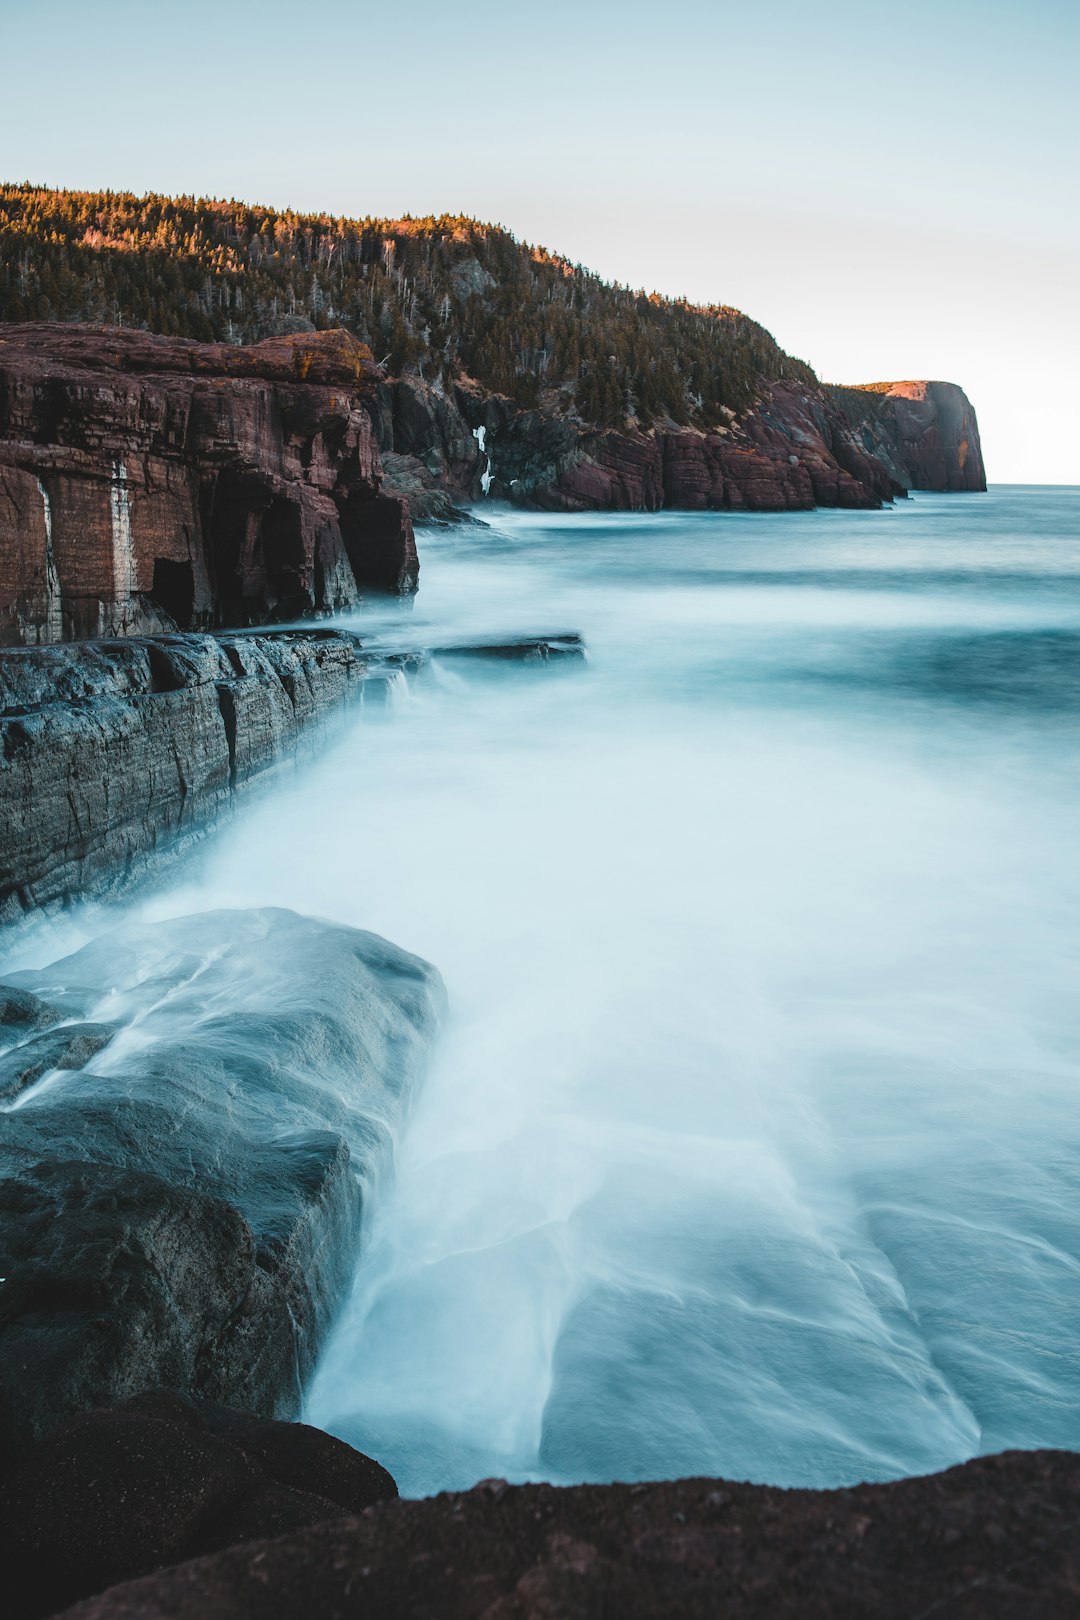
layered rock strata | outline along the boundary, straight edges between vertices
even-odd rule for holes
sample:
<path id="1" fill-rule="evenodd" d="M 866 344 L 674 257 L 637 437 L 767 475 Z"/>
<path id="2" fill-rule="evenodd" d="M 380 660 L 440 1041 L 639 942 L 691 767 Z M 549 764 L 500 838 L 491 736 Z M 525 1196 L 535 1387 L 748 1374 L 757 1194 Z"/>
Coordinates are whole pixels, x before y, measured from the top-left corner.
<path id="1" fill-rule="evenodd" d="M 0 921 L 9 921 L 34 907 L 118 891 L 136 876 L 171 861 L 231 809 L 239 797 L 322 742 L 335 719 L 357 701 L 385 701 L 388 670 L 361 655 L 354 638 L 318 630 L 303 634 L 175 635 L 0 652 L 0 817 L 6 833 L 0 850 Z"/>
<path id="2" fill-rule="evenodd" d="M 688 509 L 795 510 L 816 506 L 873 507 L 912 487 L 970 491 L 986 487 L 974 411 L 959 387 L 936 381 L 841 389 L 762 379 L 754 408 L 708 432 L 660 423 L 647 429 L 599 430 L 553 403 L 531 411 L 465 381 L 450 390 L 413 376 L 387 381 L 366 347 L 343 330 L 272 338 L 245 348 L 159 337 L 131 329 L 41 324 L 0 326 L 0 642 L 37 644 L 82 637 L 281 622 L 334 611 L 368 591 L 409 594 L 419 580 L 409 503 L 424 521 L 447 522 L 461 515 L 461 504 L 488 495 L 555 511 Z"/>
<path id="3" fill-rule="evenodd" d="M 381 376 L 366 346 L 342 331 L 268 340 L 245 348 L 158 337 L 132 330 L 69 325 L 0 326 L 0 640 L 10 644 L 52 642 L 80 637 L 280 622 L 348 606 L 365 590 L 406 594 L 416 589 L 418 566 L 407 502 L 382 490 L 382 469 L 367 407 Z"/>
<path id="4" fill-rule="evenodd" d="M 422 1073 L 445 998 L 436 969 L 374 935 L 275 909 L 215 912 L 114 931 L 46 969 L 9 976 L 40 1027 L 108 1030 L 106 1042 L 82 1062 L 34 1076 L 0 1112 L 0 1423 L 4 1441 L 44 1434 L 64 1420 L 158 1386 L 268 1417 L 294 1415 L 328 1322 L 353 1271 L 365 1199 L 384 1173 Z M 18 1028 L 6 1027 L 10 1056 L 24 1044 Z"/>
<path id="5" fill-rule="evenodd" d="M 299 632 L 167 635 L 0 651 L 0 923 L 14 921 L 35 907 L 121 893 L 133 882 L 167 867 L 223 819 L 247 793 L 308 757 L 356 708 L 384 710 L 397 684 L 424 666 L 432 656 L 517 659 L 532 663 L 582 659 L 585 651 L 578 636 L 532 637 L 428 650 L 404 647 L 367 651 L 358 636 L 326 628 Z M 0 1095 L 6 1086 L 4 1060 L 0 1059 Z"/>
<path id="6" fill-rule="evenodd" d="M 832 1491 L 782 1490 L 704 1479 L 645 1485 L 509 1488 L 497 1481 L 422 1501 L 384 1501 L 354 1518 L 231 1549 L 122 1586 L 68 1611 L 68 1620 L 303 1620 L 308 1616 L 392 1616 L 410 1620 L 692 1620 L 905 1620 L 932 1615 L 947 1620 L 1074 1620 L 1080 1586 L 1080 1457 L 1047 1451 L 977 1459 L 937 1476 Z"/>
<path id="7" fill-rule="evenodd" d="M 762 382 L 756 407 L 711 433 L 669 425 L 623 432 L 592 429 L 570 415 L 543 409 L 529 411 L 471 386 L 458 386 L 451 396 L 412 377 L 381 385 L 371 401 L 372 419 L 391 482 L 427 522 L 453 519 L 453 498 L 475 501 L 487 495 L 551 511 L 701 509 L 765 511 L 803 510 L 817 506 L 873 508 L 913 488 L 974 491 L 986 488 L 975 412 L 960 388 L 941 382 L 884 384 L 865 389 L 835 389 L 788 381 Z"/>

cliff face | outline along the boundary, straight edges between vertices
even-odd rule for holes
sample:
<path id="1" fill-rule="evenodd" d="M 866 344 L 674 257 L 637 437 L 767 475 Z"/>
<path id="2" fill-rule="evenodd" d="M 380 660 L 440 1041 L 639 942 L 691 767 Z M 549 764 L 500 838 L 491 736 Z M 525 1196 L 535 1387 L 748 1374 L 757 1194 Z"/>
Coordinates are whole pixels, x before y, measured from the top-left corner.
<path id="1" fill-rule="evenodd" d="M 159 337 L 128 329 L 44 324 L 0 326 L 0 644 L 37 644 L 77 638 L 280 622 L 347 607 L 365 590 L 405 594 L 415 591 L 419 574 L 409 504 L 427 521 L 452 519 L 457 505 L 488 495 L 547 510 L 735 509 L 777 511 L 823 506 L 872 507 L 909 489 L 978 490 L 986 482 L 974 410 L 959 387 L 935 381 L 827 389 L 801 379 L 760 380 L 756 406 L 713 430 L 679 427 L 599 429 L 550 400 L 532 410 L 471 383 L 430 385 L 414 375 L 387 381 L 364 345 L 343 330 L 272 338 L 246 348 Z"/>
<path id="2" fill-rule="evenodd" d="M 572 416 L 545 409 L 524 410 L 505 398 L 462 384 L 449 393 L 410 377 L 380 387 L 370 408 L 389 479 L 422 519 L 438 521 L 453 517 L 453 499 L 475 500 L 485 494 L 552 511 L 687 509 L 798 510 L 817 506 L 869 508 L 914 489 L 984 490 L 985 478 L 974 411 L 961 389 L 948 383 L 900 383 L 873 389 L 830 389 L 790 380 L 763 382 L 755 409 L 715 431 L 671 427 L 621 431 L 593 429 Z"/>
<path id="3" fill-rule="evenodd" d="M 371 670 L 349 637 L 318 630 L 309 634 L 278 632 L 221 637 L 193 634 L 9 651 L 0 656 L 0 819 L 7 830 L 0 859 L 0 922 L 14 921 L 28 908 L 121 889 L 132 877 L 167 862 L 230 810 L 247 788 L 295 760 L 302 745 L 316 747 L 337 715 L 355 701 L 385 701 L 387 673 Z"/>
<path id="4" fill-rule="evenodd" d="M 116 328 L 39 325 L 0 327 L 0 643 L 38 643 L 88 636 L 280 621 L 348 606 L 366 588 L 405 594 L 416 589 L 418 568 L 407 503 L 382 491 L 382 470 L 365 401 L 380 376 L 366 347 L 342 331 L 270 340 L 245 348 L 202 344 Z"/>
<path id="5" fill-rule="evenodd" d="M 975 412 L 962 389 L 952 383 L 937 381 L 894 382 L 887 387 L 885 416 L 911 482 L 910 487 L 946 491 L 983 491 L 987 485 Z"/>

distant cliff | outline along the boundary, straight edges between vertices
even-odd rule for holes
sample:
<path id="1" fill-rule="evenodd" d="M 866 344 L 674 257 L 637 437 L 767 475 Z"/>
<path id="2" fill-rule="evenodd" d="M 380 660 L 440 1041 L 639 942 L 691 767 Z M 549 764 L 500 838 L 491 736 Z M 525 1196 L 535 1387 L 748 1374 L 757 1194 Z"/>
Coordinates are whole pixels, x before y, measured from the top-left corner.
<path id="1" fill-rule="evenodd" d="M 957 492 L 985 492 L 986 478 L 975 411 L 963 390 L 954 383 L 939 381 L 904 381 L 867 384 L 854 387 L 828 386 L 826 390 L 860 438 L 865 449 L 889 468 L 904 488 Z"/>
<path id="2" fill-rule="evenodd" d="M 411 377 L 377 385 L 370 407 L 390 487 L 407 496 L 418 520 L 452 518 L 453 499 L 475 500 L 485 494 L 541 509 L 566 511 L 687 509 L 797 510 L 820 506 L 869 508 L 914 489 L 983 491 L 986 485 L 974 411 L 961 389 L 950 383 L 903 383 L 863 389 L 825 387 L 810 381 L 760 379 L 757 401 L 740 417 L 731 416 L 711 430 L 667 423 L 606 430 L 546 408 L 527 409 L 467 382 L 447 391 Z"/>
<path id="3" fill-rule="evenodd" d="M 78 637 L 281 621 L 348 606 L 365 589 L 405 593 L 416 589 L 417 562 L 407 503 L 384 492 L 378 451 L 365 403 L 380 376 L 366 347 L 344 332 L 278 338 L 244 348 L 156 337 L 128 329 L 57 325 L 0 326 L 0 642 L 50 642 Z"/>
<path id="4" fill-rule="evenodd" d="M 544 510 L 804 509 L 817 505 L 870 508 L 915 488 L 966 492 L 986 488 L 975 411 L 956 385 L 931 381 L 829 387 L 740 311 L 631 292 L 493 227 L 462 218 L 360 222 L 214 202 L 0 185 L 0 642 L 48 642 L 76 637 L 260 624 L 337 610 L 366 590 L 411 593 L 418 566 L 409 518 L 452 522 L 467 504 L 489 496 Z"/>

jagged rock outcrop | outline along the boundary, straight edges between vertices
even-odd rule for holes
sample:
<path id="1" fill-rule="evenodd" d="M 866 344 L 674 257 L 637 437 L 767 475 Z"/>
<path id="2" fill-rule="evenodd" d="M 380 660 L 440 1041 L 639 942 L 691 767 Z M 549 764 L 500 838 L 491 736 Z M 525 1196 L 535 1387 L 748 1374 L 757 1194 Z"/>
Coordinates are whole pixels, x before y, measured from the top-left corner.
<path id="1" fill-rule="evenodd" d="M 418 566 L 407 503 L 382 491 L 382 470 L 367 408 L 382 376 L 364 345 L 341 331 L 271 339 L 244 348 L 159 337 L 129 329 L 44 324 L 0 326 L 0 641 L 10 644 L 52 642 L 79 637 L 278 622 L 348 606 L 366 589 L 406 594 L 416 589 Z"/>
<path id="2" fill-rule="evenodd" d="M 961 389 L 946 383 L 903 383 L 873 390 L 819 388 L 799 381 L 762 381 L 758 403 L 748 414 L 714 431 L 658 426 L 645 431 L 595 430 L 570 415 L 541 409 L 527 410 L 471 386 L 458 386 L 453 397 L 411 377 L 381 388 L 372 413 L 390 481 L 425 521 L 451 521 L 454 500 L 477 500 L 483 493 L 552 511 L 685 509 L 800 510 L 820 506 L 869 508 L 914 489 L 983 490 L 985 479 L 974 412 Z"/>
<path id="3" fill-rule="evenodd" d="M 582 639 L 573 634 L 427 649 L 409 646 L 367 652 L 358 636 L 327 628 L 304 631 L 238 632 L 218 635 L 178 634 L 0 650 L 0 861 L 0 923 L 14 921 L 34 907 L 120 893 L 133 882 L 172 863 L 232 811 L 240 798 L 306 758 L 357 706 L 383 712 L 397 684 L 433 657 L 505 658 L 547 663 L 584 658 Z M 0 1058 L 0 1095 L 5 1085 L 4 1059 Z M 7 1016 L 0 998 L 0 1027 Z"/>
<path id="4" fill-rule="evenodd" d="M 37 1080 L 0 1114 L 0 1441 L 43 1435 L 67 1418 L 159 1386 L 268 1417 L 294 1415 L 332 1313 L 354 1268 L 365 1199 L 384 1174 L 420 1078 L 445 998 L 437 970 L 375 935 L 276 909 L 215 912 L 115 930 L 48 968 L 8 975 L 12 985 L 70 1020 L 112 1026 L 111 1040 L 81 1067 Z"/>
<path id="5" fill-rule="evenodd" d="M 834 1491 L 782 1490 L 704 1479 L 645 1485 L 507 1488 L 501 1481 L 487 1481 L 468 1493 L 380 1503 L 359 1516 L 215 1554 L 113 1589 L 68 1611 L 67 1620 L 286 1620 L 366 1615 L 415 1620 L 714 1620 L 903 1620 L 932 1615 L 947 1620 L 1074 1620 L 1080 1586 L 1080 1457 L 1045 1451 L 978 1459 L 936 1476 Z"/>
<path id="6" fill-rule="evenodd" d="M 387 666 L 362 656 L 355 638 L 327 630 L 214 636 L 189 634 L 0 651 L 0 818 L 6 832 L 0 850 L 0 922 L 13 920 L 31 908 L 116 891 L 141 874 L 170 862 L 233 807 L 238 798 L 324 740 L 327 730 L 356 702 L 386 703 Z"/>
<path id="7" fill-rule="evenodd" d="M 274 1536 L 363 1510 L 398 1493 L 392 1477 L 379 1465 L 331 1436 L 302 1424 L 264 1420 L 210 1403 L 154 1390 L 116 1408 L 83 1414 L 31 1446 L 8 1449 L 0 1459 L 0 1526 L 5 1556 L 6 1611 L 10 1620 L 36 1620 L 120 1581 L 243 1542 Z"/>

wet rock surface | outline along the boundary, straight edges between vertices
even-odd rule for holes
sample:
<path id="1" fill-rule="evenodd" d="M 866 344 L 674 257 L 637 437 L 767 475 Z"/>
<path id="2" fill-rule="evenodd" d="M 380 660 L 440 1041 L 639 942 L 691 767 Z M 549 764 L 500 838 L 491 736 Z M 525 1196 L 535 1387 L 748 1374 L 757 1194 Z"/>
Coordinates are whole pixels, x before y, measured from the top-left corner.
<path id="1" fill-rule="evenodd" d="M 365 697 L 383 705 L 386 690 L 349 636 L 314 630 L 302 633 L 167 636 L 0 651 L 0 817 L 7 831 L 0 854 L 0 920 L 12 920 L 34 907 L 118 891 L 144 872 L 165 866 L 234 806 L 239 797 L 326 740 L 328 729 Z"/>
<path id="2" fill-rule="evenodd" d="M 384 711 L 395 679 L 426 664 L 436 649 L 367 649 L 356 634 L 315 627 L 306 630 L 139 637 L 43 647 L 0 649 L 0 821 L 6 830 L 0 851 L 0 923 L 14 921 L 36 907 L 122 893 L 140 878 L 168 867 L 234 809 L 249 790 L 302 763 L 359 707 Z M 581 637 L 539 635 L 437 650 L 447 656 L 498 656 L 536 663 L 585 656 Z M 0 1023 L 25 1016 L 0 1002 Z"/>
<path id="3" fill-rule="evenodd" d="M 279 910 L 211 913 L 113 932 L 45 970 L 12 975 L 15 989 L 117 1032 L 86 1067 L 66 1071 L 0 1110 L 0 1426 L 10 1440 L 41 1435 L 66 1418 L 160 1385 L 266 1416 L 293 1414 L 330 1318 L 354 1266 L 365 1198 L 389 1168 L 392 1136 L 409 1109 L 441 1011 L 444 993 L 436 970 L 375 936 Z"/>
<path id="4" fill-rule="evenodd" d="M 119 1408 L 88 1413 L 58 1428 L 45 1439 L 0 1459 L 0 1519 L 5 1555 L 6 1613 L 14 1620 L 33 1620 L 137 1575 L 250 1540 L 275 1536 L 360 1511 L 397 1493 L 393 1478 L 378 1464 L 322 1432 L 300 1424 L 266 1421 L 226 1408 L 160 1391 L 142 1394 Z"/>
<path id="5" fill-rule="evenodd" d="M 418 565 L 407 502 L 382 492 L 382 471 L 368 409 L 382 375 L 365 345 L 341 330 L 274 338 L 244 348 L 162 337 L 125 328 L 39 324 L 0 326 L 0 642 L 33 644 L 85 637 L 281 622 L 350 605 L 366 590 L 406 595 L 417 588 Z"/>
<path id="6" fill-rule="evenodd" d="M 0 1056 L 0 1102 L 10 1102 L 52 1071 L 78 1070 L 108 1044 L 115 1032 L 111 1025 L 75 1022 L 36 1035 Z"/>
<path id="7" fill-rule="evenodd" d="M 1059 1620 L 1075 1615 L 1080 1587 L 1080 1457 L 1039 1451 L 976 1460 L 937 1476 L 838 1491 L 780 1490 L 707 1480 L 631 1486 L 519 1487 L 488 1481 L 467 1494 L 381 1504 L 354 1518 L 243 1546 L 120 1586 L 69 1611 L 72 1620 L 291 1620 L 315 1613 L 328 1620 L 363 1614 L 433 1620 L 599 1620 L 613 1616 L 817 1620 L 906 1620 L 933 1614 L 952 1620 L 1016 1620 L 1019 1616 Z"/>

